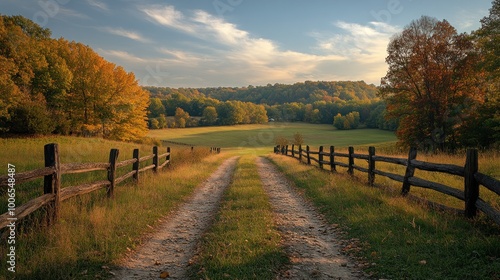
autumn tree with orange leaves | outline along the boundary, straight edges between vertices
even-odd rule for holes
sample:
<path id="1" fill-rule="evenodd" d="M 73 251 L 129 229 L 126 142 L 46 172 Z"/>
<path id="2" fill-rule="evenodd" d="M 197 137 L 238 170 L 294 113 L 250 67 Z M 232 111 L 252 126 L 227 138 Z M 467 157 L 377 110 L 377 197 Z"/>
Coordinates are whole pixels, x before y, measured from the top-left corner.
<path id="1" fill-rule="evenodd" d="M 431 150 L 447 150 L 456 148 L 460 143 L 460 128 L 472 117 L 477 109 L 484 101 L 484 75 L 477 70 L 476 63 L 480 59 L 470 35 L 457 33 L 456 29 L 445 20 L 441 21 L 430 17 L 424 16 L 412 22 L 400 33 L 393 37 L 388 47 L 388 54 L 386 61 L 389 67 L 387 74 L 382 78 L 380 94 L 387 102 L 388 118 L 393 119 L 399 119 L 398 138 L 403 145 L 418 147 Z"/>
<path id="2" fill-rule="evenodd" d="M 147 110 L 149 103 L 149 95 L 137 82 L 133 73 L 127 73 L 123 68 L 105 60 L 88 46 L 74 42 L 69 42 L 63 39 L 56 40 L 50 38 L 50 31 L 21 16 L 0 16 L 0 133 L 31 134 L 48 134 L 52 133 L 102 137 L 127 141 L 140 139 L 147 134 Z"/>

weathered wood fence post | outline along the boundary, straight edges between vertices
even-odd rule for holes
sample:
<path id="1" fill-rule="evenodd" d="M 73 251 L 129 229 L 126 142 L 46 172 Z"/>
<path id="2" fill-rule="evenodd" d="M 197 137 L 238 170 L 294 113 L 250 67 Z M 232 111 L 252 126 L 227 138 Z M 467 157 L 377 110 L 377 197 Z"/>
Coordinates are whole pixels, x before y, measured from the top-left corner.
<path id="1" fill-rule="evenodd" d="M 168 153 L 166 157 L 166 161 L 168 162 L 167 165 L 168 167 L 171 163 L 170 164 L 171 154 L 171 148 L 169 147 L 167 147 L 167 153 Z"/>
<path id="2" fill-rule="evenodd" d="M 288 156 L 288 151 L 289 145 L 286 145 L 285 148 L 285 156 Z"/>
<path id="3" fill-rule="evenodd" d="M 371 187 L 372 186 L 374 185 L 375 175 L 374 171 L 375 169 L 375 162 L 373 159 L 373 158 L 375 154 L 375 147 L 371 146 L 369 147 L 368 164 L 368 183 Z"/>
<path id="4" fill-rule="evenodd" d="M 414 175 L 415 167 L 413 167 L 411 161 L 417 158 L 417 148 L 413 147 L 412 147 L 409 152 L 407 164 L 407 166 L 403 182 L 402 191 L 402 195 L 405 196 L 409 193 L 411 184 L 409 182 L 409 178 L 413 177 Z"/>
<path id="5" fill-rule="evenodd" d="M 353 169 L 354 161 L 353 155 L 354 153 L 354 147 L 350 146 L 348 149 L 349 152 L 347 153 L 349 154 L 348 161 L 349 161 L 348 174 L 353 175 L 354 173 L 354 167 Z"/>
<path id="6" fill-rule="evenodd" d="M 53 194 L 54 198 L 53 202 L 48 205 L 48 217 L 47 221 L 49 225 L 54 223 L 58 221 L 60 210 L 60 197 L 61 175 L 61 169 L 59 153 L 58 144 L 52 143 L 44 146 L 45 167 L 54 167 L 55 171 L 54 173 L 50 175 L 44 176 L 44 194 Z"/>
<path id="7" fill-rule="evenodd" d="M 295 157 L 295 153 L 294 150 L 295 146 L 296 145 L 292 144 L 292 150 L 291 151 L 292 157 Z"/>
<path id="8" fill-rule="evenodd" d="M 133 176 L 134 181 L 137 183 L 139 182 L 139 168 L 140 164 L 139 159 L 140 159 L 139 154 L 139 149 L 134 149 L 133 152 L 133 157 L 136 161 L 133 164 L 132 168 L 135 172 Z"/>
<path id="9" fill-rule="evenodd" d="M 323 148 L 324 150 L 323 146 L 320 146 L 319 148 L 319 152 L 318 157 L 319 165 L 320 169 L 323 169 Z"/>
<path id="10" fill-rule="evenodd" d="M 335 150 L 334 146 L 330 146 L 330 166 L 331 172 L 337 171 L 336 170 L 335 159 L 334 152 L 335 154 Z"/>
<path id="11" fill-rule="evenodd" d="M 113 198 L 114 196 L 115 181 L 116 175 L 116 165 L 119 153 L 119 149 L 111 149 L 109 159 L 109 163 L 110 165 L 108 171 L 108 180 L 110 181 L 110 185 L 107 190 L 107 194 L 108 198 Z"/>
<path id="12" fill-rule="evenodd" d="M 303 146 L 299 145 L 299 162 L 302 162 L 302 147 Z"/>
<path id="13" fill-rule="evenodd" d="M 307 160 L 307 164 L 310 165 L 311 165 L 310 150 L 310 148 L 308 144 L 306 147 Z"/>
<path id="14" fill-rule="evenodd" d="M 154 153 L 153 162 L 154 166 L 153 170 L 155 173 L 158 172 L 159 168 L 159 156 L 158 158 L 159 153 L 158 146 L 154 146 L 153 149 L 153 155 Z"/>
<path id="15" fill-rule="evenodd" d="M 475 216 L 477 211 L 476 202 L 479 196 L 479 184 L 476 179 L 474 175 L 478 172 L 478 153 L 477 149 L 468 149 L 466 155 L 466 161 L 464 171 L 465 171 L 464 178 L 464 184 L 465 206 L 465 213 L 466 217 L 471 218 Z"/>

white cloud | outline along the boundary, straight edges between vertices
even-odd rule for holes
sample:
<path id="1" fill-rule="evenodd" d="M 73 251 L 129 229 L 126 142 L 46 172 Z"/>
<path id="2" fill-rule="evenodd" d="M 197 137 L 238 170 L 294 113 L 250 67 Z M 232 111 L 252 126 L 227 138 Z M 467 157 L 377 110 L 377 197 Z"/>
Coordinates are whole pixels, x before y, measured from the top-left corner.
<path id="1" fill-rule="evenodd" d="M 88 16 L 84 14 L 68 8 L 60 7 L 59 8 L 59 12 L 63 15 L 69 17 L 85 19 L 89 19 L 89 17 Z"/>
<path id="2" fill-rule="evenodd" d="M 384 63 L 386 55 L 386 50 L 392 36 L 396 33 L 400 31 L 400 29 L 381 22 L 370 22 L 369 25 L 364 25 L 339 21 L 333 24 L 344 32 L 341 34 L 323 34 L 315 33 L 311 35 L 317 39 L 317 48 L 327 53 L 335 54 L 343 56 L 352 61 L 357 61 L 363 63 L 375 63 L 377 62 Z"/>
<path id="3" fill-rule="evenodd" d="M 247 41 L 249 37 L 248 32 L 239 29 L 233 24 L 225 22 L 223 19 L 213 16 L 204 11 L 197 10 L 192 19 L 196 24 L 198 22 L 197 29 L 204 30 L 211 36 L 218 40 L 218 42 L 229 45 L 239 45 L 242 41 Z"/>
<path id="4" fill-rule="evenodd" d="M 291 83 L 307 80 L 358 80 L 360 76 L 369 83 L 378 83 L 388 67 L 385 63 L 386 49 L 392 35 L 400 29 L 381 22 L 374 22 L 364 25 L 340 21 L 333 24 L 341 32 L 335 33 L 312 33 L 311 52 L 307 53 L 282 48 L 273 40 L 256 36 L 232 23 L 201 10 L 183 13 L 172 6 L 151 6 L 140 8 L 153 22 L 207 42 L 201 47 L 197 47 L 199 54 L 192 49 L 182 51 L 165 48 L 159 49 L 160 56 L 155 63 L 164 63 L 171 76 L 172 82 L 193 76 L 192 69 L 194 65 L 199 73 L 195 82 L 215 85 L 227 85 L 228 81 L 233 85 L 277 83 Z"/>
<path id="5" fill-rule="evenodd" d="M 120 28 L 114 28 L 108 27 L 101 30 L 105 30 L 103 31 L 116 35 L 124 37 L 137 41 L 145 43 L 149 42 L 149 40 L 143 37 L 143 36 L 136 32 L 127 30 Z"/>
<path id="6" fill-rule="evenodd" d="M 109 9 L 106 3 L 101 2 L 97 0 L 87 0 L 88 4 L 99 9 L 106 11 L 110 10 Z"/>
<path id="7" fill-rule="evenodd" d="M 450 23 L 456 27 L 459 33 L 464 32 L 469 32 L 478 29 L 481 25 L 479 20 L 490 13 L 486 10 L 478 10 L 474 11 L 466 10 L 460 10 L 456 15 L 456 16 L 452 18 Z"/>
<path id="8" fill-rule="evenodd" d="M 98 49 L 99 50 L 97 52 L 101 55 L 108 57 L 112 57 L 117 58 L 124 62 L 129 63 L 141 63 L 148 62 L 147 60 L 133 55 L 127 52 L 119 50 L 110 50 Z"/>
<path id="9" fill-rule="evenodd" d="M 166 62 L 170 63 L 181 64 L 190 67 L 197 67 L 201 63 L 213 62 L 213 59 L 204 55 L 191 52 L 184 51 L 178 50 L 172 50 L 165 48 L 161 48 L 157 50 L 166 56 L 161 59 L 161 62 Z"/>
<path id="10" fill-rule="evenodd" d="M 174 6 L 169 5 L 165 6 L 155 5 L 141 8 L 140 10 L 150 17 L 152 21 L 165 26 L 170 27 L 186 32 L 193 33 L 193 29 L 190 25 L 186 23 L 184 16 L 181 12 L 176 10 Z"/>

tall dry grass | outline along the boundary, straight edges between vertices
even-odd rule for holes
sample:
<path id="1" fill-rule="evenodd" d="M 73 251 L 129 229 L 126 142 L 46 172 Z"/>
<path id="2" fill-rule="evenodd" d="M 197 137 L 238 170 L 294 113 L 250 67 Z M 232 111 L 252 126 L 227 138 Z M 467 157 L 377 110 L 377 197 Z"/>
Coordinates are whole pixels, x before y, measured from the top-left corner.
<path id="1" fill-rule="evenodd" d="M 210 175 L 224 158 L 224 154 L 209 156 L 209 148 L 197 148 L 193 150 L 172 146 L 172 166 L 156 174 L 151 172 L 140 173 L 140 184 L 134 184 L 131 180 L 117 186 L 114 199 L 108 199 L 103 190 L 70 199 L 62 203 L 60 220 L 54 225 L 49 227 L 45 226 L 43 210 L 38 211 L 23 221 L 19 221 L 16 239 L 17 271 L 15 275 L 16 279 L 85 279 L 106 278 L 110 276 L 108 268 L 129 251 L 140 243 L 142 235 L 150 231 L 164 219 L 165 215 L 188 197 L 202 181 Z M 43 166 L 43 145 L 50 142 L 60 143 L 61 163 L 76 162 L 107 162 L 110 148 L 120 148 L 120 155 L 129 155 L 125 158 L 120 156 L 119 160 L 131 158 L 133 148 L 140 148 L 141 155 L 152 154 L 152 146 L 108 141 L 100 139 L 89 139 L 65 137 L 6 140 L 1 140 L 0 158 L 5 162 L 16 164 L 19 172 Z M 29 199 L 44 191 L 39 181 L 15 186 L 21 199 Z M 84 181 L 105 178 L 105 173 L 74 178 L 69 175 L 63 177 L 63 186 Z M 13 275 L 8 272 L 6 262 L 0 264 L 0 278 L 10 279 Z M 7 246 L 0 246 L 0 255 L 5 256 L 7 252 Z M 22 198 L 23 192 L 30 194 Z M 6 244 L 4 238 L 0 244 Z M 2 202 L 7 200 L 2 195 Z"/>

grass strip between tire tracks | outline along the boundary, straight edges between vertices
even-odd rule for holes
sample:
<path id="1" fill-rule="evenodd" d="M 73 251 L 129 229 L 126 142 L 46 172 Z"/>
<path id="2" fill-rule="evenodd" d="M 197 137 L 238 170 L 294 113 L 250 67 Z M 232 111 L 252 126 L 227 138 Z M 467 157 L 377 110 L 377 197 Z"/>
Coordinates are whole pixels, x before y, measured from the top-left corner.
<path id="1" fill-rule="evenodd" d="M 239 161 L 231 184 L 224 195 L 220 210 L 212 227 L 204 236 L 201 242 L 200 251 L 195 264 L 192 269 L 192 279 L 274 279 L 278 269 L 289 261 L 281 247 L 281 238 L 273 222 L 273 214 L 270 203 L 257 174 L 257 167 L 255 161 L 255 156 L 243 156 Z"/>

